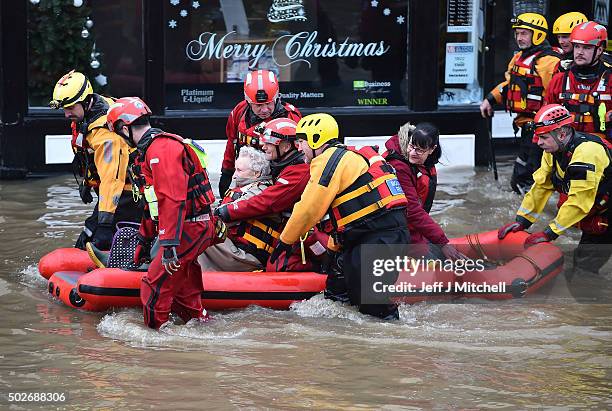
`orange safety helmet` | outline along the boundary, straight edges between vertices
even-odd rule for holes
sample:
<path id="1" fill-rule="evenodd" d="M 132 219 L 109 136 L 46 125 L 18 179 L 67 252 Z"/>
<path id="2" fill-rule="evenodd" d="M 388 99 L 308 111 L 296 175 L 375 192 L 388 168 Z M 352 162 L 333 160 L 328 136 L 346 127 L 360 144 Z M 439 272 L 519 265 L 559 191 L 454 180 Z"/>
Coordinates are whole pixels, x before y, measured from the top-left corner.
<path id="1" fill-rule="evenodd" d="M 536 113 L 533 126 L 535 135 L 541 135 L 560 128 L 563 126 L 573 123 L 573 118 L 567 108 L 559 104 L 549 104 L 544 106 Z"/>
<path id="2" fill-rule="evenodd" d="M 148 116 L 152 114 L 151 111 L 144 101 L 137 97 L 124 97 L 115 101 L 109 108 L 107 114 L 107 125 L 110 130 L 117 132 L 116 127 L 122 125 L 130 125 L 139 118 L 143 116 Z M 118 124 L 120 122 L 123 124 Z"/>
<path id="3" fill-rule="evenodd" d="M 289 118 L 277 118 L 270 121 L 263 123 L 259 126 L 257 131 L 261 132 L 260 142 L 271 144 L 278 146 L 282 140 L 283 141 L 296 142 L 296 131 L 297 123 Z"/>
<path id="4" fill-rule="evenodd" d="M 247 102 L 257 104 L 267 103 L 274 101 L 278 98 L 279 90 L 279 86 L 277 78 L 273 72 L 266 70 L 258 70 L 256 71 L 250 71 L 247 75 L 244 82 L 244 95 Z"/>
<path id="5" fill-rule="evenodd" d="M 589 21 L 576 26 L 572 31 L 570 37 L 570 42 L 577 44 L 584 44 L 598 46 L 603 43 L 605 45 L 607 41 L 607 30 L 604 26 L 593 21 Z"/>

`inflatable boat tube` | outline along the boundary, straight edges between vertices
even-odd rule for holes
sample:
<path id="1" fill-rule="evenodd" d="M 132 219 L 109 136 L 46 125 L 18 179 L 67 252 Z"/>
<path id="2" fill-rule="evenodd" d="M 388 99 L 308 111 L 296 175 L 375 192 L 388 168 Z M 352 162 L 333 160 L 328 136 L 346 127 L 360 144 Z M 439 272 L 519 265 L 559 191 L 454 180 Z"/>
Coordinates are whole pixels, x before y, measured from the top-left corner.
<path id="1" fill-rule="evenodd" d="M 449 240 L 457 249 L 478 263 L 473 265 L 469 270 L 463 269 L 459 272 L 456 265 L 453 271 L 447 271 L 436 265 L 433 270 L 419 270 L 412 273 L 402 271 L 396 283 L 403 286 L 402 290 L 394 300 L 409 303 L 414 303 L 425 300 L 433 300 L 463 298 L 506 299 L 521 298 L 536 291 L 563 271 L 564 257 L 562 251 L 556 246 L 550 243 L 540 243 L 525 249 L 524 242 L 530 233 L 524 232 L 509 233 L 502 241 L 497 238 L 497 231 L 486 232 Z"/>
<path id="2" fill-rule="evenodd" d="M 50 252 L 41 258 L 38 265 L 38 269 L 40 273 L 45 279 L 49 279 L 55 272 L 64 271 L 87 272 L 96 268 L 96 266 L 90 258 L 86 251 L 75 248 L 60 248 Z"/>
<path id="3" fill-rule="evenodd" d="M 238 309 L 253 305 L 282 310 L 288 309 L 293 302 L 307 299 L 321 292 L 325 287 L 326 276 L 318 273 L 307 272 L 203 272 L 204 290 L 202 294 L 202 303 L 205 308 L 213 310 Z M 71 307 L 89 311 L 103 311 L 116 307 L 136 307 L 141 305 L 140 296 L 140 285 L 143 272 L 124 271 L 116 268 L 99 268 L 88 273 L 68 272 L 57 272 L 49 280 L 49 294 Z"/>

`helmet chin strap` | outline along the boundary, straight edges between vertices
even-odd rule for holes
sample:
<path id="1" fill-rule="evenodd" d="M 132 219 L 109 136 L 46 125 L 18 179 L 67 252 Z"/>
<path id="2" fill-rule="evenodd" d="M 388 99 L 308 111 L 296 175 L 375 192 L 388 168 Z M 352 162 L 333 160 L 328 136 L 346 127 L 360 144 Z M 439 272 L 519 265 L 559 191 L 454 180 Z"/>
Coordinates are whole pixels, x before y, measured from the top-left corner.
<path id="1" fill-rule="evenodd" d="M 125 139 L 128 144 L 130 147 L 135 148 L 136 146 L 133 137 L 132 127 L 128 125 L 124 125 L 127 127 L 129 135 L 126 136 L 121 129 L 115 132 L 120 135 L 123 139 Z"/>

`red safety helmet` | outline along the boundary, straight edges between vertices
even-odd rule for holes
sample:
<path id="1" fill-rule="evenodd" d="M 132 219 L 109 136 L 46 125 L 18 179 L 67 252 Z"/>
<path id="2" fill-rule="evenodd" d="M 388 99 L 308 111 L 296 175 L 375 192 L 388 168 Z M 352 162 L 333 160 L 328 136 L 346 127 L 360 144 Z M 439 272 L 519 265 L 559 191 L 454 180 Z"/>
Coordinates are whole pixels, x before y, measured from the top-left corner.
<path id="1" fill-rule="evenodd" d="M 250 71 L 247 75 L 244 82 L 244 95 L 247 102 L 257 104 L 267 103 L 274 101 L 278 98 L 279 90 L 279 86 L 277 78 L 273 72 L 266 70 L 258 70 L 256 71 Z"/>
<path id="2" fill-rule="evenodd" d="M 264 143 L 272 144 L 278 146 L 281 141 L 296 142 L 296 131 L 297 123 L 289 118 L 277 118 L 261 124 L 256 130 L 261 134 L 260 141 Z"/>
<path id="3" fill-rule="evenodd" d="M 557 104 L 549 104 L 542 107 L 536 114 L 534 120 L 534 134 L 537 135 L 545 134 L 553 130 L 558 129 L 565 125 L 573 124 L 573 118 L 569 111 L 564 106 Z"/>
<path id="4" fill-rule="evenodd" d="M 604 45 L 607 41 L 607 30 L 604 26 L 593 21 L 589 21 L 574 27 L 570 35 L 570 42 L 577 44 L 584 44 L 598 46 L 603 43 Z"/>
<path id="5" fill-rule="evenodd" d="M 122 125 L 129 125 L 142 116 L 148 116 L 152 114 L 151 111 L 144 101 L 137 97 L 124 97 L 116 100 L 109 108 L 107 114 L 107 126 L 112 131 L 116 131 L 115 128 L 118 122 L 122 122 Z"/>

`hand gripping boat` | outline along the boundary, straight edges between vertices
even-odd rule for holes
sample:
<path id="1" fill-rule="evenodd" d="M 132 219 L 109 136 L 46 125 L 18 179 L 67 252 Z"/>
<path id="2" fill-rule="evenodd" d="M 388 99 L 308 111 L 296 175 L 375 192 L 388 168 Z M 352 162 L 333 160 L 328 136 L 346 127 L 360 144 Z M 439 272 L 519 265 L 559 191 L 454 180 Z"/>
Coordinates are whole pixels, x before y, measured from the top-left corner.
<path id="1" fill-rule="evenodd" d="M 520 298 L 535 291 L 558 275 L 563 270 L 563 255 L 560 249 L 551 243 L 541 243 L 526 249 L 522 245 L 528 234 L 524 232 L 510 233 L 504 240 L 498 240 L 496 230 L 454 239 L 450 242 L 470 258 L 487 260 L 483 271 L 470 271 L 458 276 L 454 271 L 434 270 L 420 270 L 413 274 L 401 273 L 396 283 L 411 282 L 415 284 L 415 291 L 403 296 L 400 301 L 414 303 L 422 301 L 465 297 L 472 298 L 503 299 Z M 56 250 L 43 257 L 39 264 L 41 274 L 49 279 L 48 292 L 69 306 L 90 311 L 103 311 L 115 307 L 135 307 L 141 305 L 139 296 L 141 277 L 146 273 L 110 268 L 92 269 L 94 265 L 86 251 L 65 248 Z M 326 275 L 310 272 L 202 272 L 205 291 L 201 294 L 203 305 L 211 310 L 233 309 L 256 305 L 276 309 L 287 309 L 293 302 L 309 298 L 325 289 Z M 495 289 L 477 287 L 484 284 L 505 284 Z M 449 293 L 448 287 L 449 282 L 453 287 Z M 442 283 L 442 288 L 433 286 Z"/>

